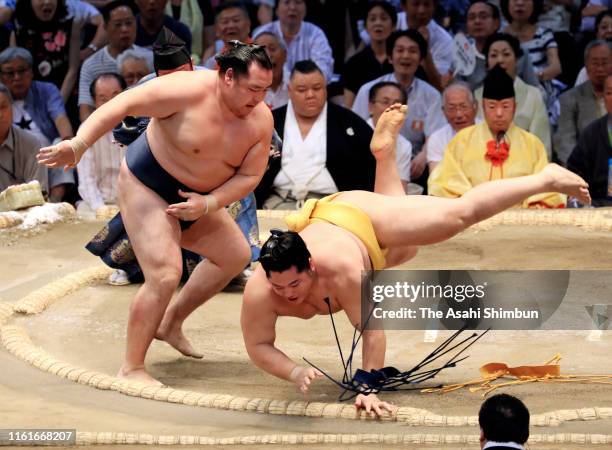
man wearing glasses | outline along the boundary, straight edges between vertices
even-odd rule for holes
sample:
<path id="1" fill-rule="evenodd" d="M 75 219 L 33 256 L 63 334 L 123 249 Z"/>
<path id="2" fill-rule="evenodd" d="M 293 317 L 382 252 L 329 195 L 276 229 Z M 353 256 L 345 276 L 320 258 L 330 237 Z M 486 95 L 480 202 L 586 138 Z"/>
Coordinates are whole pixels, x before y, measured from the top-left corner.
<path id="1" fill-rule="evenodd" d="M 377 124 L 370 147 L 377 161 L 375 192 L 346 191 L 321 199 L 307 201 L 302 210 L 285 218 L 291 231 L 274 233 L 263 246 L 260 257 L 261 264 L 249 280 L 245 289 L 241 317 L 241 323 L 246 349 L 251 359 L 258 367 L 279 378 L 292 382 L 305 393 L 314 379 L 323 377 L 317 369 L 297 365 L 275 345 L 277 319 L 283 315 L 308 319 L 317 315 L 344 310 L 352 325 L 361 330 L 361 277 L 364 270 L 380 270 L 404 263 L 415 255 L 419 246 L 445 241 L 475 223 L 486 219 L 518 203 L 525 198 L 541 192 L 558 191 L 579 197 L 586 202 L 590 200 L 586 183 L 578 176 L 556 165 L 549 165 L 536 175 L 497 181 L 478 186 L 457 199 L 445 199 L 422 196 L 406 196 L 400 182 L 395 159 L 396 138 L 405 119 L 406 106 L 394 105 L 384 112 Z M 364 330 L 362 337 L 362 370 L 381 369 L 385 363 L 386 337 L 382 330 Z M 381 414 L 392 407 L 372 394 L 361 394 L 356 397 L 356 406 L 365 408 L 368 413 Z"/>

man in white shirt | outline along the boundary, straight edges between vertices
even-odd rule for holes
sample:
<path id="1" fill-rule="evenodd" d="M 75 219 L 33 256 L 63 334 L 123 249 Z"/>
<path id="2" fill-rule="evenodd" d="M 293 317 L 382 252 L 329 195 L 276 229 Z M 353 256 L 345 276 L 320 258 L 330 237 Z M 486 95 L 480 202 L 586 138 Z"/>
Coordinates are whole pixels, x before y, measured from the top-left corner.
<path id="1" fill-rule="evenodd" d="M 268 90 L 264 101 L 272 110 L 287 104 L 289 100 L 288 88 L 289 82 L 289 73 L 286 69 L 285 64 L 287 57 L 287 50 L 279 36 L 271 32 L 261 32 L 253 42 L 258 45 L 263 45 L 273 65 L 273 79 L 272 84 Z"/>
<path id="2" fill-rule="evenodd" d="M 108 131 L 90 147 L 95 151 L 85 153 L 77 166 L 79 181 L 78 191 L 83 201 L 79 203 L 77 208 L 80 215 L 93 215 L 98 209 L 106 204 L 117 204 L 117 180 L 121 163 L 125 153 L 125 147 L 121 146 L 114 141 L 112 131 Z M 126 83 L 122 77 L 114 73 L 107 73 L 99 76 L 94 80 L 91 86 L 92 95 L 97 109 L 123 91 L 126 87 Z"/>
<path id="3" fill-rule="evenodd" d="M 414 76 L 421 62 L 427 53 L 427 43 L 418 31 L 411 29 L 394 32 L 387 40 L 387 53 L 393 68 L 393 72 L 366 83 L 359 90 L 353 104 L 352 110 L 365 120 L 369 117 L 368 102 L 370 89 L 377 83 L 383 81 L 390 81 L 398 83 L 406 91 L 408 111 L 405 123 L 401 130 L 401 134 L 410 141 L 414 155 L 411 170 L 411 179 L 414 181 L 423 175 L 426 165 L 426 154 L 421 151 L 426 138 L 430 136 L 434 131 L 446 124 L 442 109 L 441 95 L 435 88 Z"/>
<path id="4" fill-rule="evenodd" d="M 349 189 L 366 190 L 372 191 L 374 187 L 375 161 L 369 149 L 369 145 L 373 132 L 366 122 L 348 109 L 327 101 L 326 82 L 321 69 L 311 60 L 297 62 L 290 77 L 288 105 L 272 111 L 276 131 L 283 141 L 281 158 L 272 159 L 267 170 L 255 191 L 258 205 L 266 209 L 294 209 L 301 207 L 304 201 L 311 198 L 321 198 L 329 194 Z"/>
<path id="5" fill-rule="evenodd" d="M 487 399 L 482 405 L 479 412 L 480 438 L 480 446 L 482 450 L 525 450 L 524 446 L 529 437 L 529 427 L 530 415 L 529 411 L 522 401 L 517 398 L 507 394 L 498 394 Z"/>
<path id="6" fill-rule="evenodd" d="M 331 82 L 334 62 L 332 51 L 325 33 L 317 26 L 304 20 L 306 13 L 306 5 L 305 0 L 280 0 L 277 2 L 276 13 L 279 20 L 261 26 L 254 30 L 252 38 L 256 38 L 260 33 L 266 31 L 271 31 L 280 37 L 287 50 L 287 70 L 291 72 L 296 62 L 304 60 L 311 60 L 316 63 L 324 75 L 327 83 Z"/>
<path id="7" fill-rule="evenodd" d="M 478 109 L 478 105 L 468 84 L 460 81 L 456 81 L 445 88 L 443 95 L 443 105 L 442 109 L 448 123 L 434 132 L 427 140 L 426 147 L 427 161 L 430 173 L 443 158 L 447 145 L 460 130 L 475 124 L 475 120 Z"/>
<path id="8" fill-rule="evenodd" d="M 126 0 L 114 0 L 103 8 L 103 13 L 109 43 L 104 47 L 85 60 L 80 70 L 78 101 L 80 119 L 82 123 L 94 110 L 94 101 L 90 94 L 90 85 L 99 74 L 110 72 L 118 73 L 117 64 L 117 57 L 125 50 L 131 48 L 140 49 L 143 53 L 151 51 L 134 45 L 136 37 L 136 21 L 133 4 Z"/>

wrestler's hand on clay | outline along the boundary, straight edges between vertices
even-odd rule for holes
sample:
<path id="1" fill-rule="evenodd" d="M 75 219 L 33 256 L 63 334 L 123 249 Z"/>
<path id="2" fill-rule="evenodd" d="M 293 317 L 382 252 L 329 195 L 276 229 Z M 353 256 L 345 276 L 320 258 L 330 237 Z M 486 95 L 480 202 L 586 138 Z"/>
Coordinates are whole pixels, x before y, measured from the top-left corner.
<path id="1" fill-rule="evenodd" d="M 68 140 L 64 140 L 55 145 L 45 147 L 40 149 L 36 156 L 38 163 L 46 166 L 52 168 L 64 167 L 64 171 L 76 167 L 75 154 Z"/>
<path id="2" fill-rule="evenodd" d="M 394 407 L 390 404 L 386 402 L 381 401 L 375 394 L 371 393 L 367 395 L 362 394 L 358 394 L 355 400 L 355 407 L 358 409 L 364 408 L 367 414 L 373 415 L 382 416 L 384 409 L 390 413 L 393 411 Z"/>
<path id="3" fill-rule="evenodd" d="M 317 378 L 322 378 L 323 374 L 318 370 L 311 367 L 304 367 L 296 366 L 292 371 L 290 375 L 290 380 L 297 385 L 300 390 L 304 393 L 306 393 L 312 381 Z"/>
<path id="4" fill-rule="evenodd" d="M 180 203 L 172 204 L 167 207 L 166 213 L 180 220 L 193 221 L 208 213 L 208 203 L 206 198 L 207 196 L 192 192 L 186 192 L 179 190 L 178 192 L 180 196 L 187 199 L 187 201 Z"/>

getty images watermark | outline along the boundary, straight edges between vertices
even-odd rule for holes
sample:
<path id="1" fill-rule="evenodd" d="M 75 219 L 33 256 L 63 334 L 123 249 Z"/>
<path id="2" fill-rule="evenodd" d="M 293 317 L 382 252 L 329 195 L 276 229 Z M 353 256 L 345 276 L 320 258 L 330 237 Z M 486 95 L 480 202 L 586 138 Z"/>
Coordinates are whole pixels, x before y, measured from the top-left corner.
<path id="1" fill-rule="evenodd" d="M 406 271 L 386 270 L 364 272 L 362 280 L 362 322 L 369 329 L 457 329 L 466 325 L 471 329 L 487 329 L 524 330 L 547 329 L 570 330 L 606 329 L 610 324 L 608 309 L 612 315 L 612 287 L 612 271 L 569 271 L 565 270 L 507 271 Z"/>

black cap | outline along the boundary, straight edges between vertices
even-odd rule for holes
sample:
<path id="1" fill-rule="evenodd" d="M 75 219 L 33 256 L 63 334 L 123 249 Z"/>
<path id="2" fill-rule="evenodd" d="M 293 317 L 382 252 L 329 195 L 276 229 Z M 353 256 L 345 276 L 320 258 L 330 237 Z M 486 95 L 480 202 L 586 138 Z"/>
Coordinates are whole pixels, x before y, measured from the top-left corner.
<path id="1" fill-rule="evenodd" d="M 186 46 L 185 42 L 178 37 L 171 31 L 167 28 L 163 27 L 152 47 L 154 55 L 154 68 L 156 73 L 160 70 L 172 70 L 191 62 L 191 58 Z"/>
<path id="2" fill-rule="evenodd" d="M 494 100 L 501 100 L 515 97 L 515 93 L 513 85 L 514 84 L 513 80 L 502 67 L 498 64 L 488 71 L 484 80 L 483 93 L 483 98 Z"/>

